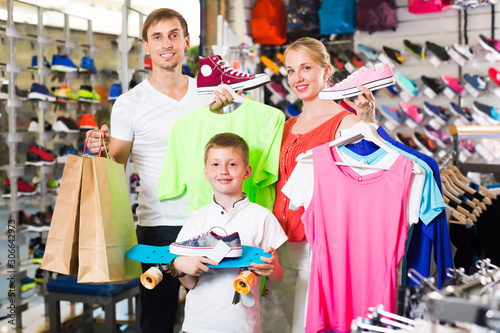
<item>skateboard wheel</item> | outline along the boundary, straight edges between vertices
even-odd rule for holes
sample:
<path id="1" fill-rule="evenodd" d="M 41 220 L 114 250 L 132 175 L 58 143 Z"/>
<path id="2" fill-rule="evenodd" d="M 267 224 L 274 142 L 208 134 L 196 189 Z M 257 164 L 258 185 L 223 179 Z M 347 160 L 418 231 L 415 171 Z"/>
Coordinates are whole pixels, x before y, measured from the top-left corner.
<path id="1" fill-rule="evenodd" d="M 237 292 L 241 294 L 248 294 L 252 288 L 256 283 L 257 279 L 254 273 L 248 270 L 241 272 L 238 277 L 234 280 L 233 285 L 236 291 Z"/>
<path id="2" fill-rule="evenodd" d="M 163 277 L 162 271 L 155 267 L 150 267 L 145 273 L 141 275 L 140 279 L 141 283 L 144 287 L 148 289 L 152 289 L 154 288 L 162 281 Z"/>

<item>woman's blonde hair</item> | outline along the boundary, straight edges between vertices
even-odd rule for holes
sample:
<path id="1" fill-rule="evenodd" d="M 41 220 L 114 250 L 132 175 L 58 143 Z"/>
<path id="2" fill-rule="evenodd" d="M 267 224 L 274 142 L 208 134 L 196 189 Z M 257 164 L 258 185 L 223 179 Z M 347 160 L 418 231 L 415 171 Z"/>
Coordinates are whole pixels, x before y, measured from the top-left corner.
<path id="1" fill-rule="evenodd" d="M 305 37 L 298 39 L 286 48 L 284 54 L 284 59 L 286 63 L 286 54 L 291 50 L 301 52 L 305 54 L 322 67 L 325 68 L 330 66 L 330 58 L 325 46 L 321 42 L 316 39 L 308 37 Z"/>

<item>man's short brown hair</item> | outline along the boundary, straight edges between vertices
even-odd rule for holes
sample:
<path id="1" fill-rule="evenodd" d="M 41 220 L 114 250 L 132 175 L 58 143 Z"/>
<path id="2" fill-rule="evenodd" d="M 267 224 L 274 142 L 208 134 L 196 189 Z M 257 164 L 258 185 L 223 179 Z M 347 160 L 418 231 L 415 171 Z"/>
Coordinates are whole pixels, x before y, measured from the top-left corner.
<path id="1" fill-rule="evenodd" d="M 227 132 L 225 133 L 221 133 L 216 135 L 210 139 L 205 148 L 204 159 L 206 165 L 209 150 L 215 148 L 231 148 L 238 152 L 241 156 L 243 160 L 245 167 L 249 165 L 249 148 L 247 144 L 243 138 L 236 134 Z"/>
<path id="2" fill-rule="evenodd" d="M 161 21 L 166 20 L 170 20 L 176 18 L 178 19 L 180 23 L 185 37 L 189 36 L 188 28 L 187 23 L 183 16 L 178 12 L 172 9 L 168 8 L 160 8 L 155 10 L 149 14 L 144 22 L 142 30 L 142 37 L 144 41 L 148 42 L 148 37 L 147 35 L 149 27 L 156 24 Z"/>

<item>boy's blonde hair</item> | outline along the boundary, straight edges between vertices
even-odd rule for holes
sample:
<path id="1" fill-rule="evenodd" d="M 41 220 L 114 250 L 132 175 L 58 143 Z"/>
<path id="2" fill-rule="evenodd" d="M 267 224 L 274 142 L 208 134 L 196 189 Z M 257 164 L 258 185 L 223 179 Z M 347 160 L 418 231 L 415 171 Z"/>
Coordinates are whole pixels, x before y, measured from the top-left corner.
<path id="1" fill-rule="evenodd" d="M 316 39 L 308 37 L 305 37 L 298 39 L 286 48 L 284 54 L 285 66 L 287 53 L 291 50 L 304 53 L 315 62 L 319 64 L 323 68 L 330 66 L 330 58 L 325 46 L 321 42 Z"/>
<path id="2" fill-rule="evenodd" d="M 204 157 L 205 166 L 206 164 L 209 150 L 213 148 L 231 148 L 238 152 L 241 156 L 243 160 L 245 167 L 249 165 L 249 148 L 247 144 L 243 138 L 236 134 L 227 132 L 225 133 L 221 133 L 216 135 L 210 139 L 205 148 Z"/>

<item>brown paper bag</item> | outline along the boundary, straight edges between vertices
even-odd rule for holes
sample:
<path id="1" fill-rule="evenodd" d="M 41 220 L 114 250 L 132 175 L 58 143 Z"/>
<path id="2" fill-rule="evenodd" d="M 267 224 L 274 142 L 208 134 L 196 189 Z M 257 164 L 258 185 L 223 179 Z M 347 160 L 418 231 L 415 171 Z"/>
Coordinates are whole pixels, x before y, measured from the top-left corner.
<path id="1" fill-rule="evenodd" d="M 43 269 L 68 275 L 76 275 L 78 271 L 79 210 L 80 194 L 82 175 L 83 158 L 75 155 L 68 155 L 64 169 L 55 205 L 41 266 L 42 270 Z"/>
<path id="2" fill-rule="evenodd" d="M 129 249 L 137 244 L 137 240 L 127 184 L 123 165 L 103 157 L 84 157 L 80 209 L 79 259 L 78 282 L 83 283 L 96 283 L 121 282 L 139 277 L 142 273 L 140 263 L 126 258 L 125 254 Z"/>

